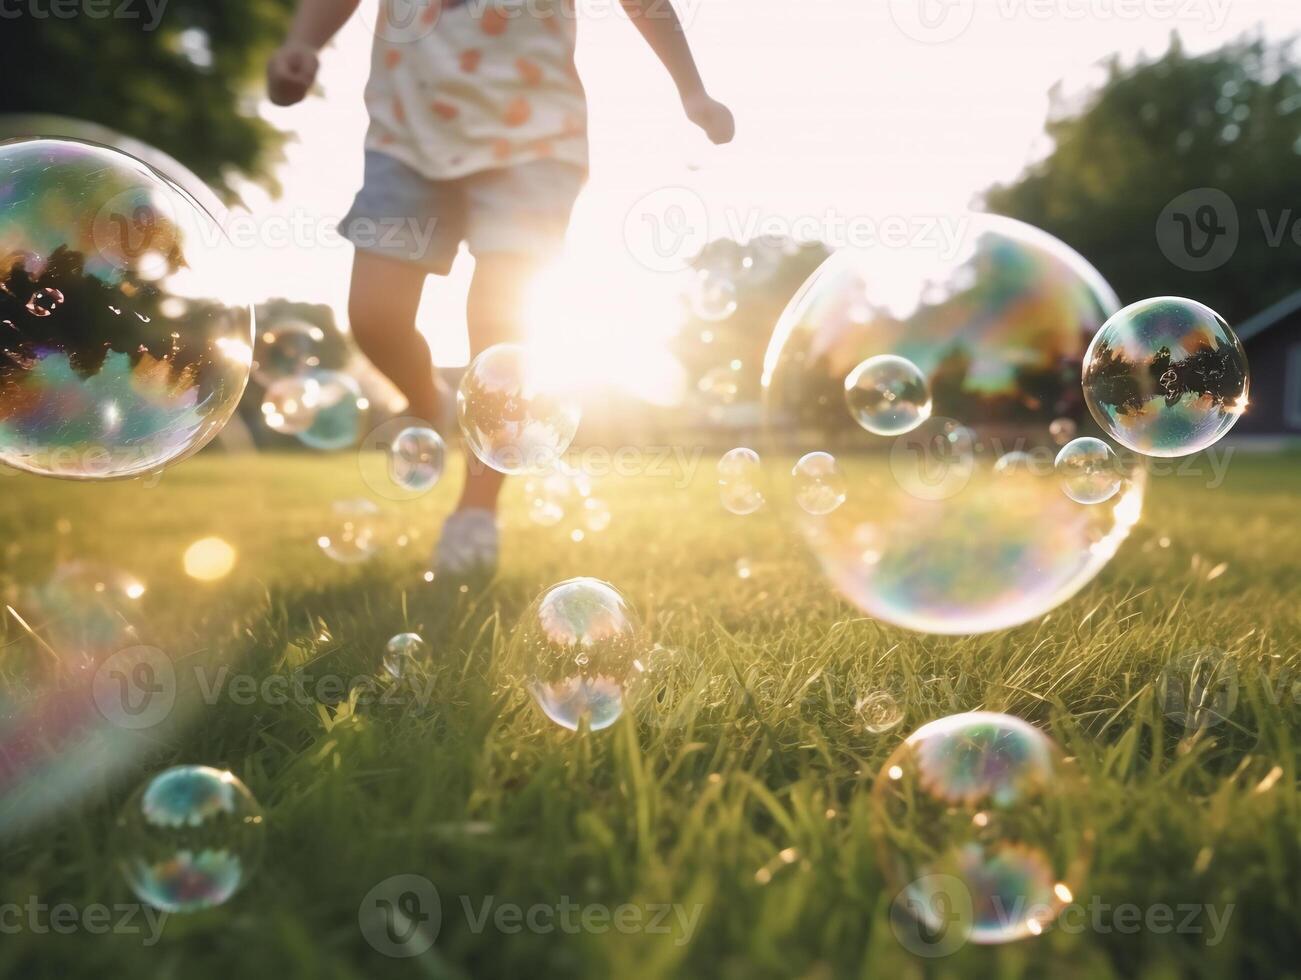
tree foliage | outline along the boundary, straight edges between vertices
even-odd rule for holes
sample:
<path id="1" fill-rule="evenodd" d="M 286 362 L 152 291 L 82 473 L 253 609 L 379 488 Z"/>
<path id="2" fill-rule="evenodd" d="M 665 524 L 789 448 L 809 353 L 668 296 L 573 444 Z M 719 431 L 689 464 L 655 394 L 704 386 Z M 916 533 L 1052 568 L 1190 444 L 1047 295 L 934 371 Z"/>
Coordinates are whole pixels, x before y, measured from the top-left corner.
<path id="1" fill-rule="evenodd" d="M 157 147 L 185 164 L 226 199 L 231 199 L 230 176 L 238 175 L 266 183 L 281 142 L 280 133 L 256 114 L 256 95 L 267 56 L 283 36 L 291 7 L 288 0 L 34 0 L 9 4 L 0 25 L 0 58 L 6 83 L 0 87 L 0 113 L 51 113 L 93 121 Z"/>
<path id="2" fill-rule="evenodd" d="M 1112 59 L 1106 83 L 1081 101 L 1068 100 L 1058 88 L 1046 129 L 1053 149 L 1014 183 L 989 189 L 984 200 L 989 210 L 1025 220 L 1062 238 L 1094 262 L 1126 302 L 1153 295 L 1174 294 L 1200 299 L 1234 322 L 1301 287 L 1301 247 L 1292 224 L 1301 220 L 1297 176 L 1301 168 L 1301 75 L 1288 43 L 1272 45 L 1258 39 L 1240 39 L 1204 56 L 1187 55 L 1176 36 L 1163 56 L 1126 66 Z M 1239 225 L 1237 248 L 1214 269 L 1196 269 L 1171 257 L 1158 239 L 1161 216 L 1179 195 L 1210 188 L 1227 193 Z"/>

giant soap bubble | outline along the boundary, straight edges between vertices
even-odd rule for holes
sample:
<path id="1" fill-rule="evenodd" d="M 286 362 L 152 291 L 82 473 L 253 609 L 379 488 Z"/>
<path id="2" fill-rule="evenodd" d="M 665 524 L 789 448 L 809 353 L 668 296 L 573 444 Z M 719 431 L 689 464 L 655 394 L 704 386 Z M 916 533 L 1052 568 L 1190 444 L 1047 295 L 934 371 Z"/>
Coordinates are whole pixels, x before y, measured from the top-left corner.
<path id="1" fill-rule="evenodd" d="M 237 299 L 240 280 L 229 243 L 212 215 L 176 184 L 145 163 L 108 147 L 63 138 L 0 143 L 0 454 L 0 461 L 32 473 L 84 480 L 134 476 L 151 472 L 196 451 L 217 434 L 236 408 L 248 378 L 253 336 L 251 308 Z"/>
<path id="2" fill-rule="evenodd" d="M 1077 592 L 1106 564 L 1139 516 L 1143 473 L 1127 473 L 1123 490 L 1107 503 L 1084 506 L 1063 495 L 1052 467 L 1057 445 L 1050 428 L 1064 418 L 1082 425 L 1088 418 L 1079 384 L 1081 363 L 1090 338 L 1117 306 L 1115 296 L 1096 270 L 1063 243 L 1018 221 L 974 215 L 963 223 L 955 246 L 844 250 L 832 256 L 810 277 L 783 313 L 766 354 L 763 377 L 768 450 L 792 461 L 812 452 L 833 453 L 846 485 L 846 502 L 822 515 L 799 508 L 790 480 L 774 483 L 773 494 L 839 591 L 870 615 L 910 629 L 941 634 L 970 634 L 1010 627 L 1040 616 Z M 884 355 L 902 357 L 923 372 L 931 400 L 931 416 L 901 435 L 866 432 L 845 402 L 846 379 L 866 360 Z M 994 475 L 995 461 L 1013 452 L 1025 454 L 1032 464 Z"/>

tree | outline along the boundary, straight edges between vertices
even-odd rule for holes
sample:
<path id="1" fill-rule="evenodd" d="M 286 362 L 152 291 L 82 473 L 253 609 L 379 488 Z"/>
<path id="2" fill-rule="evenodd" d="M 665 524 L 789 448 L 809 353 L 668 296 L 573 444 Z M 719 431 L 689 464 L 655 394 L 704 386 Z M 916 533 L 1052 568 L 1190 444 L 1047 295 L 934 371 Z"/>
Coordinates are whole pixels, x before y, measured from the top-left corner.
<path id="1" fill-rule="evenodd" d="M 1053 149 L 1011 185 L 991 188 L 984 197 L 987 209 L 1032 223 L 1065 240 L 1093 262 L 1126 302 L 1153 295 L 1182 295 L 1201 300 L 1234 323 L 1301 287 L 1301 246 L 1285 222 L 1301 220 L 1296 178 L 1301 167 L 1301 75 L 1288 43 L 1270 45 L 1259 39 L 1239 39 L 1212 53 L 1190 57 L 1174 36 L 1164 55 L 1126 67 L 1113 58 L 1105 85 L 1074 104 L 1056 88 L 1046 130 Z M 1206 263 L 1196 260 L 1237 222 L 1237 248 L 1228 239 Z M 1193 235 L 1197 247 L 1184 252 L 1181 235 Z"/>
<path id="2" fill-rule="evenodd" d="M 228 179 L 234 174 L 271 184 L 269 173 L 283 139 L 280 134 L 256 113 L 251 95 L 260 83 L 264 62 L 285 31 L 291 8 L 287 0 L 86 0 L 80 3 L 23 2 L 7 5 L 0 21 L 0 64 L 4 65 L 5 84 L 0 87 L 0 113 L 49 113 L 77 117 L 106 126 L 159 148 L 188 166 L 227 201 L 234 196 Z"/>

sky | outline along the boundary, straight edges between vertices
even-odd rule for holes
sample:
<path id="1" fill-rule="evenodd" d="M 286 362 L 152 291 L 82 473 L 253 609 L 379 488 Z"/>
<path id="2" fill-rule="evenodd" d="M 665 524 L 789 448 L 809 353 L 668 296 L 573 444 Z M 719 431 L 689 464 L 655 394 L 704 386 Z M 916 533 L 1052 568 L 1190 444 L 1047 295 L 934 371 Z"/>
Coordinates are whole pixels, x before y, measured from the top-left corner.
<path id="1" fill-rule="evenodd" d="M 537 283 L 528 321 L 533 338 L 563 346 L 591 372 L 619 380 L 651 397 L 664 395 L 672 368 L 663 345 L 680 323 L 680 247 L 669 256 L 646 249 L 654 225 L 688 216 L 691 234 L 711 237 L 790 229 L 802 237 L 844 238 L 847 229 L 918 228 L 960 213 L 989 184 L 1010 180 L 1047 149 L 1042 133 L 1053 84 L 1078 92 L 1102 77 L 1098 64 L 1111 55 L 1160 54 L 1176 30 L 1189 51 L 1210 50 L 1250 30 L 1278 39 L 1301 31 L 1301 5 L 1294 0 L 675 0 L 708 90 L 731 107 L 737 119 L 737 139 L 726 147 L 713 147 L 686 121 L 669 78 L 614 0 L 580 0 L 578 66 L 589 96 L 592 176 L 576 207 L 564 253 Z M 276 200 L 254 187 L 244 190 L 265 256 L 255 270 L 256 294 L 330 303 L 344 317 L 351 246 L 321 230 L 298 234 L 290 244 L 272 240 L 284 227 L 330 226 L 345 214 L 362 176 L 363 98 L 376 0 L 364 0 L 362 8 L 322 56 L 319 94 L 290 109 L 261 105 L 263 116 L 295 137 L 277 174 L 285 189 Z M 450 277 L 428 281 L 418 321 L 441 365 L 465 364 L 464 297 L 473 261 L 463 254 Z"/>

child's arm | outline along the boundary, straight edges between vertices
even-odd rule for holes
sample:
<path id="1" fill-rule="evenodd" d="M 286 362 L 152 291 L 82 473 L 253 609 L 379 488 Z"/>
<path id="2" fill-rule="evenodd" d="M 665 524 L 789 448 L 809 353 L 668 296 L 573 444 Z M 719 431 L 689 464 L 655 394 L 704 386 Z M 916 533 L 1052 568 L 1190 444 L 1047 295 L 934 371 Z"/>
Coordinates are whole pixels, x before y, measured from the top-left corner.
<path id="1" fill-rule="evenodd" d="M 735 125 L 730 109 L 707 94 L 687 42 L 682 25 L 672 5 L 664 0 L 621 0 L 622 6 L 675 82 L 688 118 L 703 129 L 713 143 L 719 144 L 730 142 L 734 135 Z"/>
<path id="2" fill-rule="evenodd" d="M 291 105 L 301 100 L 314 82 L 318 68 L 318 52 L 342 27 L 358 7 L 359 0 L 300 0 L 286 41 L 272 57 L 268 65 L 268 90 L 271 101 L 277 105 Z"/>

